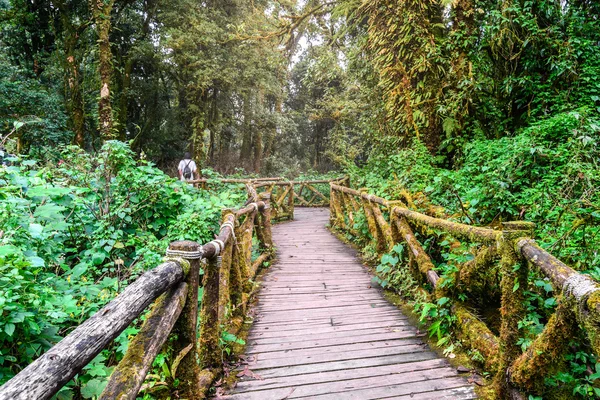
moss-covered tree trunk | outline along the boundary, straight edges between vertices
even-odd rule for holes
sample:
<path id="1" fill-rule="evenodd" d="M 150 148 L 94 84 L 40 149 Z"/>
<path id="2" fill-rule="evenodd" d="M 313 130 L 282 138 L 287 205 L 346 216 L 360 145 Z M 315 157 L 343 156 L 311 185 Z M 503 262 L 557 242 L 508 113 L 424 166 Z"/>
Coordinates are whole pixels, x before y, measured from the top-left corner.
<path id="1" fill-rule="evenodd" d="M 114 138 L 112 109 L 111 100 L 111 80 L 113 71 L 112 56 L 109 37 L 111 26 L 111 21 L 110 17 L 115 0 L 90 0 L 90 6 L 98 38 L 98 70 L 100 81 L 100 95 L 98 103 L 98 126 L 101 140 L 109 140 Z"/>

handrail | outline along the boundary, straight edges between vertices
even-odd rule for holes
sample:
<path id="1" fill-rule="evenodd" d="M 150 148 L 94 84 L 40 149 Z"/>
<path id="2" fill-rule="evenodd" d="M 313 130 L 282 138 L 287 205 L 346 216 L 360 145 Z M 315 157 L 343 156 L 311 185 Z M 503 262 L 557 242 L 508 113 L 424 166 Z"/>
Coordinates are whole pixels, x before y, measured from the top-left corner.
<path id="1" fill-rule="evenodd" d="M 123 359 L 115 369 L 100 399 L 135 399 L 154 359 L 172 331 L 178 338 L 174 343 L 174 352 L 179 363 L 177 369 L 178 395 L 183 398 L 204 398 L 206 391 L 221 369 L 220 328 L 225 325 L 232 334 L 240 329 L 248 302 L 256 287 L 251 282 L 260 266 L 274 255 L 271 233 L 272 192 L 257 193 L 252 182 L 245 182 L 249 197 L 247 204 L 236 210 L 223 210 L 219 233 L 215 239 L 203 245 L 190 241 L 177 241 L 170 244 L 165 263 L 144 273 L 114 299 L 0 388 L 0 400 L 48 399 L 56 393 L 154 302 L 152 309 L 127 351 Z M 278 197 L 280 213 L 279 218 L 293 218 L 293 185 L 289 182 L 287 192 Z M 261 255 L 252 261 L 252 239 L 254 235 L 258 239 Z M 198 287 L 202 283 L 204 287 L 202 309 L 198 310 Z M 205 261 L 203 283 L 200 282 L 200 261 Z M 198 328 L 202 334 L 197 342 Z M 199 313 L 201 324 L 197 325 Z M 291 208 L 284 206 L 291 203 Z"/>
<path id="2" fill-rule="evenodd" d="M 329 184 L 336 184 L 346 182 L 349 177 L 344 176 L 330 179 L 302 180 L 284 180 L 284 178 L 262 178 L 232 179 L 224 178 L 192 180 L 187 183 L 205 188 L 209 183 L 241 183 L 252 186 L 254 189 L 265 188 L 266 191 L 272 194 L 273 217 L 277 220 L 287 218 L 293 213 L 293 206 L 310 207 L 329 207 Z M 289 199 L 284 204 L 279 200 L 283 198 Z M 288 189 L 291 193 L 291 197 L 287 198 Z"/>
<path id="3" fill-rule="evenodd" d="M 495 382 L 500 398 L 518 398 L 520 391 L 533 392 L 543 384 L 545 370 L 561 362 L 569 341 L 577 328 L 577 322 L 584 327 L 594 352 L 600 356 L 600 286 L 591 278 L 572 269 L 540 247 L 531 238 L 534 226 L 530 223 L 521 221 L 503 223 L 501 230 L 469 225 L 429 216 L 410 209 L 406 206 L 413 200 L 391 201 L 368 193 L 367 189 L 357 190 L 331 182 L 330 187 L 330 219 L 332 227 L 357 237 L 362 235 L 354 229 L 355 213 L 364 213 L 370 234 L 380 255 L 387 252 L 399 241 L 407 244 L 410 260 L 433 290 L 429 296 L 434 298 L 451 297 L 455 299 L 453 309 L 457 324 L 457 334 L 464 344 L 479 351 L 485 358 L 485 367 L 495 374 Z M 501 281 L 492 283 L 500 285 L 502 323 L 499 336 L 494 335 L 490 328 L 467 308 L 458 298 L 457 294 L 443 287 L 433 262 L 415 235 L 414 228 L 425 238 L 435 232 L 442 232 L 450 242 L 458 240 L 481 247 L 473 259 L 460 265 L 455 277 L 467 291 L 476 282 L 481 288 L 494 279 L 495 274 L 488 273 L 498 261 Z M 533 342 L 527 351 L 523 352 L 517 344 L 519 338 L 518 325 L 525 314 L 523 291 L 527 290 L 529 265 L 537 267 L 553 284 L 559 294 L 558 306 L 543 331 Z M 490 292 L 474 293 L 489 300 Z"/>

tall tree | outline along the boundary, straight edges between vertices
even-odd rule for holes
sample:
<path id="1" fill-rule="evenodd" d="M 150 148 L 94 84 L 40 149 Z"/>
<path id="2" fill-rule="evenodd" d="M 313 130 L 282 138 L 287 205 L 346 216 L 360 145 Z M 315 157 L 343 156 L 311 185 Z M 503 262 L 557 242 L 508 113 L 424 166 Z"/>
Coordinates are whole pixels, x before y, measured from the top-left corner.
<path id="1" fill-rule="evenodd" d="M 115 135 L 113 128 L 113 114 L 111 102 L 111 95 L 113 68 L 113 60 L 110 41 L 111 19 L 111 15 L 114 4 L 114 0 L 89 0 L 94 23 L 98 39 L 98 70 L 100 81 L 100 87 L 98 105 L 98 125 L 100 136 L 103 140 L 107 140 L 114 139 Z"/>

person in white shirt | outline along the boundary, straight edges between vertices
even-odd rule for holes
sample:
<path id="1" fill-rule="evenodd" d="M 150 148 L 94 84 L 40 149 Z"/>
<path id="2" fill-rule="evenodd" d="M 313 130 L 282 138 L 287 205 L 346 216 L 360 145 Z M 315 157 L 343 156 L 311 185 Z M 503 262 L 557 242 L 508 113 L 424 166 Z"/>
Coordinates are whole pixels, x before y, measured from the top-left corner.
<path id="1" fill-rule="evenodd" d="M 184 159 L 180 161 L 178 168 L 178 174 L 181 181 L 190 181 L 194 179 L 199 179 L 199 176 L 196 164 L 191 158 L 189 151 L 184 154 Z"/>

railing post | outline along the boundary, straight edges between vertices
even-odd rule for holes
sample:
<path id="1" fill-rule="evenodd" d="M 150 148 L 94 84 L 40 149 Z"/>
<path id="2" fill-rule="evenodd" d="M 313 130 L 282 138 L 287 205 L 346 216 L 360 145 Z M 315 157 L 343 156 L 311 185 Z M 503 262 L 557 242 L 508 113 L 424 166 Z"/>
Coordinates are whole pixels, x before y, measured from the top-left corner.
<path id="1" fill-rule="evenodd" d="M 267 192 L 259 193 L 259 199 L 264 202 L 264 207 L 260 213 L 260 220 L 262 240 L 262 246 L 272 252 L 273 245 L 271 227 L 271 207 L 270 205 L 271 193 Z"/>
<path id="2" fill-rule="evenodd" d="M 228 241 L 224 244 L 224 248 L 221 253 L 222 257 L 221 267 L 219 274 L 220 278 L 219 293 L 219 319 L 220 323 L 223 321 L 226 314 L 227 306 L 230 301 L 230 284 L 232 264 L 232 255 L 234 243 L 235 227 L 232 222 L 227 222 L 233 213 L 232 209 L 224 209 L 222 212 L 222 221 L 221 230 L 227 225 L 224 224 L 231 224 L 230 228 L 231 228 L 232 235 Z"/>
<path id="3" fill-rule="evenodd" d="M 290 190 L 288 196 L 288 204 L 289 220 L 293 220 L 294 218 L 294 183 L 290 181 Z"/>
<path id="4" fill-rule="evenodd" d="M 167 256 L 179 256 L 189 263 L 190 268 L 186 277 L 186 282 L 188 287 L 185 305 L 174 327 L 174 331 L 177 335 L 177 339 L 174 345 L 174 354 L 177 356 L 185 354 L 179 364 L 177 376 L 180 382 L 179 390 L 181 397 L 190 398 L 199 398 L 200 393 L 198 385 L 200 372 L 197 345 L 198 301 L 199 274 L 200 268 L 200 260 L 202 256 L 201 245 L 196 242 L 184 240 L 172 242 L 167 251 Z"/>
<path id="5" fill-rule="evenodd" d="M 377 247 L 378 247 L 381 239 L 379 234 L 379 230 L 373 212 L 371 201 L 366 199 L 362 196 L 366 193 L 366 189 L 361 189 L 361 201 L 368 226 L 370 232 L 374 240 Z"/>
<path id="6" fill-rule="evenodd" d="M 222 261 L 221 256 L 215 256 L 207 260 L 205 265 L 204 284 L 204 289 L 201 307 L 201 325 L 199 343 L 199 354 L 202 367 L 207 368 L 212 370 L 218 368 L 220 364 L 220 358 L 219 339 L 220 335 L 219 318 L 219 273 Z"/>
<path id="7" fill-rule="evenodd" d="M 331 187 L 330 194 L 330 198 L 329 200 L 330 206 L 333 210 L 333 212 L 330 216 L 330 224 L 336 226 L 340 229 L 345 230 L 345 220 L 343 212 L 341 208 L 339 200 L 338 195 L 333 187 Z"/>
<path id="8" fill-rule="evenodd" d="M 500 268 L 502 278 L 501 283 L 501 314 L 500 343 L 500 356 L 496 384 L 500 398 L 512 398 L 513 390 L 510 386 L 507 379 L 507 370 L 511 365 L 521 354 L 520 347 L 517 343 L 519 338 L 518 323 L 524 318 L 526 311 L 524 305 L 524 292 L 527 288 L 528 280 L 528 263 L 521 257 L 516 248 L 516 242 L 519 238 L 532 235 L 535 224 L 521 221 L 503 223 L 503 230 L 498 239 L 498 248 L 501 255 Z"/>

